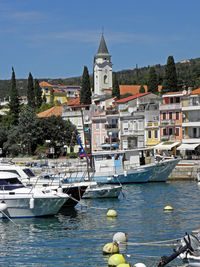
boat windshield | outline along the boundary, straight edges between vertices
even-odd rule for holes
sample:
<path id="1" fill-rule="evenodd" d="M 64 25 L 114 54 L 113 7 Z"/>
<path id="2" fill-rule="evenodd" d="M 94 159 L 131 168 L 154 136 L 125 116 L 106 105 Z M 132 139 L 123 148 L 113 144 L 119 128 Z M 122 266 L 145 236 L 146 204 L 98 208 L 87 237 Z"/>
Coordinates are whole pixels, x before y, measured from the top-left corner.
<path id="1" fill-rule="evenodd" d="M 32 171 L 31 169 L 27 168 L 23 169 L 23 170 L 26 174 L 28 177 L 34 177 L 35 175 Z"/>
<path id="2" fill-rule="evenodd" d="M 24 185 L 20 182 L 18 178 L 17 177 L 15 178 L 8 178 L 0 179 L 0 190 L 12 190 L 18 188 L 24 187 Z"/>

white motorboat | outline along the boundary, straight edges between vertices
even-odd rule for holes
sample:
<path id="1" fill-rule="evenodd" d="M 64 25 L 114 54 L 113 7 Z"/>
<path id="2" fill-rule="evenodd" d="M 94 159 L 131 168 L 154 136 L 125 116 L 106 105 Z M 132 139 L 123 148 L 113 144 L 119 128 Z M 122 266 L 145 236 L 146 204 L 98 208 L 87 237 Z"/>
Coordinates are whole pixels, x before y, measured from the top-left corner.
<path id="1" fill-rule="evenodd" d="M 0 172 L 0 218 L 10 218 L 33 217 L 54 215 L 58 213 L 61 208 L 70 197 L 62 192 L 61 192 L 43 188 L 39 189 L 40 188 L 28 188 L 23 185 L 19 179 L 19 177 L 16 173 L 6 172 Z"/>
<path id="2" fill-rule="evenodd" d="M 122 190 L 122 185 L 111 185 L 105 184 L 107 185 L 101 184 L 96 184 L 98 185 L 90 186 L 88 187 L 83 195 L 82 199 L 91 198 L 118 198 Z"/>
<path id="3" fill-rule="evenodd" d="M 18 165 L 11 162 L 6 161 L 2 161 L 0 164 L 0 173 L 5 172 L 13 173 L 17 174 L 21 183 L 25 186 L 29 188 L 33 188 L 34 187 L 42 189 L 43 188 L 52 190 L 56 191 L 61 189 L 62 188 L 63 193 L 65 193 L 69 195 L 69 199 L 65 202 L 64 207 L 74 207 L 79 202 L 88 186 L 96 185 L 96 182 L 89 182 L 85 181 L 81 182 L 67 183 L 63 184 L 62 181 L 62 176 L 57 175 L 57 176 L 46 173 L 46 175 L 42 175 L 35 176 L 35 175 L 29 167 L 22 165 Z"/>

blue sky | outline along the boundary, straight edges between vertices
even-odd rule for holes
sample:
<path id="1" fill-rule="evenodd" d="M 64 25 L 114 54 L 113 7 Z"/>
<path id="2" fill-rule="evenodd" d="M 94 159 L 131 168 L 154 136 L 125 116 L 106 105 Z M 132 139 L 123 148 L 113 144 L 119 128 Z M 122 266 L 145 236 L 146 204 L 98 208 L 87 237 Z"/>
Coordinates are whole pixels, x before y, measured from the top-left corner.
<path id="1" fill-rule="evenodd" d="M 123 0 L 72 0 L 0 0 L 0 79 L 10 79 L 12 65 L 15 70 L 16 78 L 27 78 L 30 71 L 34 78 L 68 78 L 82 75 L 84 66 L 88 67 L 89 72 L 92 73 L 93 61 L 94 56 L 98 49 L 102 31 L 104 28 L 104 35 L 109 52 L 112 56 L 113 71 L 118 71 L 126 69 L 134 69 L 136 64 L 140 67 L 158 64 L 165 65 L 169 54 L 174 57 L 175 62 L 184 59 L 200 57 L 200 20 L 199 16 L 200 0 Z"/>

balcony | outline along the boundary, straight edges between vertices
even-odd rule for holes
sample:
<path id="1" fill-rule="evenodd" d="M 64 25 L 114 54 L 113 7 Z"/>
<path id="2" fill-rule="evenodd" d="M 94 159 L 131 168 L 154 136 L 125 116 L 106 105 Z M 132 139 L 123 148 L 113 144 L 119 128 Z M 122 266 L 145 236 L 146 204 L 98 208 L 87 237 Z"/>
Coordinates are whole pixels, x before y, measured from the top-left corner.
<path id="1" fill-rule="evenodd" d="M 166 111 L 173 110 L 180 110 L 182 108 L 182 104 L 180 103 L 174 103 L 170 104 L 160 104 L 159 110 L 161 111 L 165 111 L 166 109 Z"/>
<path id="2" fill-rule="evenodd" d="M 118 125 L 116 124 L 105 124 L 105 128 L 108 129 L 118 129 Z"/>
<path id="3" fill-rule="evenodd" d="M 175 120 L 162 120 L 160 124 L 162 125 L 160 126 L 166 126 L 175 125 Z"/>
<path id="4" fill-rule="evenodd" d="M 182 108 L 183 111 L 198 110 L 200 110 L 200 99 L 198 98 L 193 98 L 189 100 L 188 103 L 185 104 Z"/>

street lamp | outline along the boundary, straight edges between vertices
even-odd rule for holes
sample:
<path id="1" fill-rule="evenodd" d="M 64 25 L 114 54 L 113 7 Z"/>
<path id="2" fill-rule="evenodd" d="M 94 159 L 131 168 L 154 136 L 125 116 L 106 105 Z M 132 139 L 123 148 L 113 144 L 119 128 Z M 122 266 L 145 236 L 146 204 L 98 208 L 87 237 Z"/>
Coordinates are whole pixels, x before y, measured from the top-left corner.
<path id="1" fill-rule="evenodd" d="M 111 150 L 112 141 L 111 143 L 112 132 L 107 133 L 109 134 L 110 140 L 110 152 Z"/>

